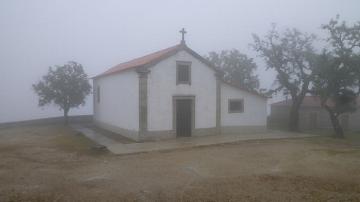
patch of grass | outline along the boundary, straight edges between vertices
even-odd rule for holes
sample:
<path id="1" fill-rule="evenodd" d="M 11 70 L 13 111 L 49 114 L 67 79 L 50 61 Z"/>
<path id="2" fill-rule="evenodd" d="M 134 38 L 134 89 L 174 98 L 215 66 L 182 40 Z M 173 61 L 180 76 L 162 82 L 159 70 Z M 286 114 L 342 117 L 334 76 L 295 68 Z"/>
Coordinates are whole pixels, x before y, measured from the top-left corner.
<path id="1" fill-rule="evenodd" d="M 101 150 L 101 151 L 94 149 L 95 148 L 97 144 L 91 140 L 79 133 L 70 129 L 66 129 L 68 130 L 62 131 L 53 140 L 53 141 L 57 147 L 63 150 L 70 152 L 75 152 L 83 154 L 103 154 L 108 152 L 106 151 Z"/>
<path id="2" fill-rule="evenodd" d="M 173 201 L 207 201 L 211 202 L 224 201 L 359 201 L 360 193 L 360 184 L 341 180 L 328 179 L 306 176 L 293 176 L 271 175 L 264 174 L 262 175 L 243 176 L 227 178 L 210 178 L 195 181 L 183 187 L 178 187 L 175 189 L 167 188 L 127 193 L 111 192 L 98 192 L 90 191 L 82 187 L 59 185 L 42 191 L 28 192 L 13 191 L 6 193 L 6 196 L 0 197 L 5 201 L 18 202 L 26 201 L 30 202 L 55 201 L 154 201 L 158 202 Z"/>
<path id="3" fill-rule="evenodd" d="M 360 131 L 356 131 L 358 132 L 352 132 L 345 134 L 345 138 L 346 138 L 348 142 L 352 143 L 352 144 L 360 146 Z"/>
<path id="4" fill-rule="evenodd" d="M 70 134 L 68 135 L 61 135 L 54 138 L 56 145 L 66 150 L 86 150 L 95 144 L 90 140 L 80 134 Z"/>
<path id="5" fill-rule="evenodd" d="M 310 130 L 304 131 L 305 133 L 317 135 L 324 136 L 334 136 L 334 131 L 329 129 L 320 129 L 318 130 Z"/>
<path id="6" fill-rule="evenodd" d="M 312 151 L 317 151 L 324 152 L 329 156 L 344 155 L 348 155 L 356 157 L 356 156 L 360 156 L 360 150 L 358 149 L 317 149 Z"/>
<path id="7" fill-rule="evenodd" d="M 327 150 L 326 153 L 327 151 L 328 155 L 332 156 L 339 155 L 358 155 L 360 154 L 360 150 Z"/>
<path id="8" fill-rule="evenodd" d="M 199 183 L 192 184 L 190 188 L 185 191 L 184 196 L 185 201 L 326 201 L 330 200 L 339 201 L 356 201 L 360 195 L 360 186 L 355 183 L 343 181 L 329 180 L 319 178 L 304 176 L 287 176 L 265 175 L 255 175 L 250 178 L 246 177 L 215 179 L 206 180 Z"/>
<path id="9" fill-rule="evenodd" d="M 14 191 L 10 191 L 12 192 L 5 194 L 7 195 L 5 199 L 3 200 L 10 202 L 40 202 L 55 201 L 59 201 L 60 198 L 55 195 L 51 193 L 39 193 L 25 194 Z"/>
<path id="10" fill-rule="evenodd" d="M 15 145 L 1 145 L 0 143 L 0 153 L 11 152 L 12 152 L 16 151 L 19 147 Z"/>
<path id="11" fill-rule="evenodd" d="M 349 131 L 345 132 L 345 138 L 343 139 L 335 138 L 334 136 L 334 132 L 331 130 L 315 130 L 311 131 L 306 131 L 306 133 L 318 135 L 323 136 L 309 139 L 313 141 L 313 142 L 322 143 L 326 142 L 329 143 L 342 143 L 349 144 L 355 146 L 360 146 L 360 131 Z"/>
<path id="12" fill-rule="evenodd" d="M 342 155 L 352 156 L 356 158 L 360 156 L 360 133 L 358 132 L 349 132 L 345 133 L 345 138 L 341 139 L 328 135 L 330 134 L 329 130 L 324 130 L 320 131 L 312 131 L 313 134 L 319 134 L 323 137 L 319 137 L 309 138 L 305 140 L 319 145 L 326 146 L 326 148 L 322 149 L 316 149 L 313 151 L 317 151 L 324 152 L 329 156 L 333 156 Z"/>

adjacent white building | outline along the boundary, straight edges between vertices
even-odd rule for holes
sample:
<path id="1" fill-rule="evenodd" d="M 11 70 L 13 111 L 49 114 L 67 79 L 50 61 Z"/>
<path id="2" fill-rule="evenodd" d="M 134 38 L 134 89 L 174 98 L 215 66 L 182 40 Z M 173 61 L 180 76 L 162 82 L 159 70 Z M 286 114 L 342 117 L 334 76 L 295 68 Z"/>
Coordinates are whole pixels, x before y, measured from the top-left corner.
<path id="1" fill-rule="evenodd" d="M 118 65 L 93 78 L 94 86 L 94 122 L 99 126 L 137 141 L 155 139 L 172 138 L 184 136 L 218 135 L 223 134 L 237 134 L 253 132 L 263 132 L 266 128 L 266 97 L 254 92 L 250 92 L 222 81 L 220 72 L 216 71 L 213 65 L 192 50 L 182 40 L 180 44 Z"/>

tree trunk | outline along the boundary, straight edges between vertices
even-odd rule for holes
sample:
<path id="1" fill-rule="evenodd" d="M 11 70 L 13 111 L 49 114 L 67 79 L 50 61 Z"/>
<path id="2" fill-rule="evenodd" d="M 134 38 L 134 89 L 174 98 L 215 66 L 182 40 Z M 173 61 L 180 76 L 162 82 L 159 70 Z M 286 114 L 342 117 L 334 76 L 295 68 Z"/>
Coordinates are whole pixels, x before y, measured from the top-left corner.
<path id="1" fill-rule="evenodd" d="M 292 100 L 295 100 L 292 104 L 290 109 L 289 120 L 289 124 L 288 126 L 290 131 L 298 132 L 299 130 L 299 111 L 300 103 L 302 103 L 298 101 L 294 99 Z"/>
<path id="2" fill-rule="evenodd" d="M 65 109 L 63 110 L 64 114 L 64 125 L 68 125 L 68 113 L 69 109 Z"/>
<path id="3" fill-rule="evenodd" d="M 289 130 L 292 131 L 299 131 L 298 123 L 299 121 L 299 114 L 298 109 L 297 109 L 293 107 L 291 107 L 289 121 Z"/>
<path id="4" fill-rule="evenodd" d="M 333 128 L 335 132 L 335 137 L 338 138 L 344 138 L 344 134 L 343 129 L 338 118 L 338 116 L 336 116 L 333 112 L 329 111 L 328 110 L 330 117 L 330 118 Z"/>
<path id="5" fill-rule="evenodd" d="M 335 132 L 335 137 L 338 138 L 344 138 L 344 132 L 339 120 L 338 119 L 338 115 L 336 115 L 334 111 L 328 106 L 326 104 L 322 104 L 322 105 L 329 114 L 332 125 Z"/>

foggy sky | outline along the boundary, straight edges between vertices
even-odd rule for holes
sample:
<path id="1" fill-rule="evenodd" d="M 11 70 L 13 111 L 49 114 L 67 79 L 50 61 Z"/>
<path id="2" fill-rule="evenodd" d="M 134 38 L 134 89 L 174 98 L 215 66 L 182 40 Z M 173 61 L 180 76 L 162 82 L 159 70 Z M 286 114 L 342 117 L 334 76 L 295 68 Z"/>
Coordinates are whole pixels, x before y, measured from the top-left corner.
<path id="1" fill-rule="evenodd" d="M 31 84 L 35 83 L 46 73 L 49 66 L 61 65 L 71 60 L 81 63 L 90 77 L 102 72 L 112 66 L 130 59 L 177 44 L 181 37 L 178 31 L 183 27 L 187 29 L 186 41 L 188 46 L 202 55 L 212 51 L 235 48 L 255 58 L 256 54 L 250 50 L 249 45 L 252 41 L 252 33 L 263 35 L 269 30 L 271 23 L 277 23 L 279 28 L 290 27 L 295 27 L 303 31 L 323 36 L 319 25 L 326 23 L 338 13 L 343 20 L 351 22 L 360 20 L 360 0 L 299 0 L 295 1 L 287 0 L 251 0 L 247 1 L 233 0 L 208 1 L 204 0 L 183 1 L 177 0 L 128 1 L 112 0 L 51 0 L 0 0 L 0 122 L 23 120 L 53 116 L 61 116 L 62 112 L 55 107 L 44 107 L 40 109 L 37 105 L 38 99 L 31 88 Z M 264 65 L 260 61 L 258 72 L 262 88 L 270 88 L 275 74 L 265 71 Z M 90 97 L 85 107 L 75 110 L 71 110 L 69 114 L 92 114 L 92 103 Z"/>

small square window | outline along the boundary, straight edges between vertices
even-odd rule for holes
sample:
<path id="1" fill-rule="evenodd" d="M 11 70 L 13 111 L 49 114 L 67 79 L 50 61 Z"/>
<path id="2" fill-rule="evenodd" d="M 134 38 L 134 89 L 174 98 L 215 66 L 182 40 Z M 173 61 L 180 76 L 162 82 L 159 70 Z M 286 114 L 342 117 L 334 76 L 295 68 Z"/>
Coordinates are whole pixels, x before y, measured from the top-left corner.
<path id="1" fill-rule="evenodd" d="M 178 60 L 177 65 L 177 84 L 191 84 L 191 62 L 179 62 Z"/>
<path id="2" fill-rule="evenodd" d="M 231 99 L 230 101 L 229 99 L 228 106 L 228 113 L 240 113 L 244 112 L 244 103 L 243 99 Z"/>

